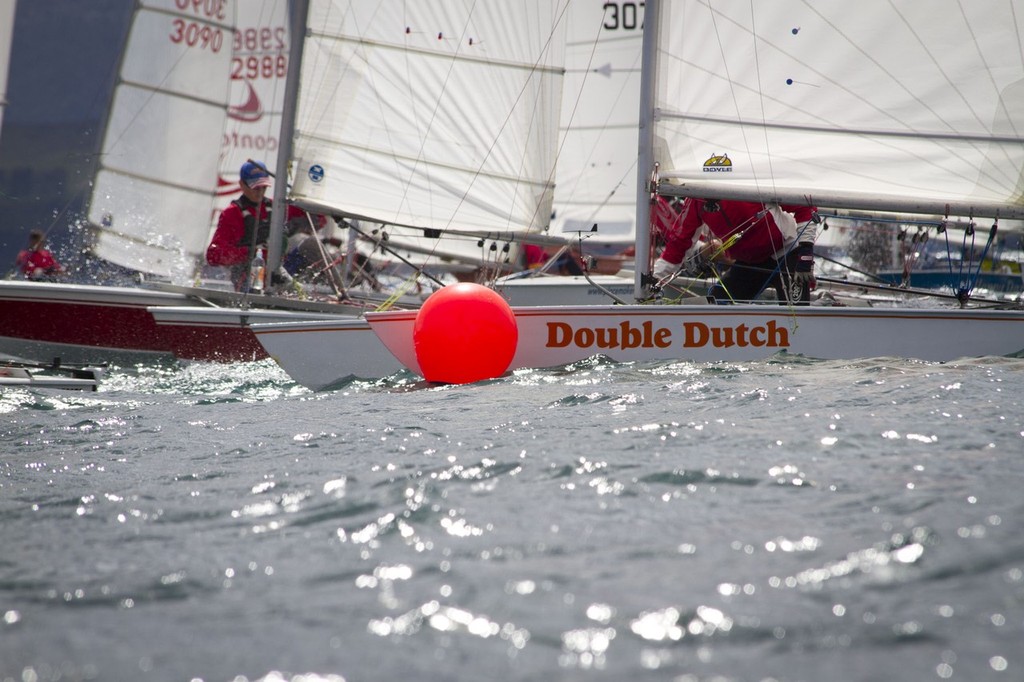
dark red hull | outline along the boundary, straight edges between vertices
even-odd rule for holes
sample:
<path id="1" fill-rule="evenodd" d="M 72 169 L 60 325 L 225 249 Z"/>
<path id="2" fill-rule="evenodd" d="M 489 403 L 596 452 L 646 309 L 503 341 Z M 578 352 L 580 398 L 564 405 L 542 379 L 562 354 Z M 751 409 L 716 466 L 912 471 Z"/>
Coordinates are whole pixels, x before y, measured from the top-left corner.
<path id="1" fill-rule="evenodd" d="M 129 288 L 5 281 L 0 283 L 0 337 L 3 341 L 1 351 L 23 357 L 47 360 L 54 352 L 61 353 L 67 360 L 107 362 L 111 353 L 130 353 L 171 355 L 172 348 L 163 330 L 158 327 L 146 308 L 157 305 L 184 305 L 190 300 L 183 295 Z"/>

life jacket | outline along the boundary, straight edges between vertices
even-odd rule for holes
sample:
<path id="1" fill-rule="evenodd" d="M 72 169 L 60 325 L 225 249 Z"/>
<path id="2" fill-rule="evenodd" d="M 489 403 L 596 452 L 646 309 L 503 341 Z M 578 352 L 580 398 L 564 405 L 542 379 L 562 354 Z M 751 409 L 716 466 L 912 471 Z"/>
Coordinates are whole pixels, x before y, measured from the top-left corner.
<path id="1" fill-rule="evenodd" d="M 257 217 L 260 211 L 260 204 L 255 204 L 247 200 L 243 195 L 229 202 L 239 209 L 243 217 L 244 231 L 242 236 L 237 245 L 246 247 L 252 245 L 254 237 L 256 244 L 265 243 L 269 236 L 272 205 L 268 199 L 260 203 L 266 206 L 266 217 L 258 221 Z"/>

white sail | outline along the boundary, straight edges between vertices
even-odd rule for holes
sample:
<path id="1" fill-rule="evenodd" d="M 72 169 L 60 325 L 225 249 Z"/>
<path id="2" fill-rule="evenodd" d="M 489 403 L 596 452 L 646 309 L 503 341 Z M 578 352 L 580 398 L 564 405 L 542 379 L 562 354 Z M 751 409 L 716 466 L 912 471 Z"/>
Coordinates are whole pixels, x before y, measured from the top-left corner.
<path id="1" fill-rule="evenodd" d="M 312 0 L 309 12 L 294 144 L 295 174 L 292 198 L 307 206 L 387 224 L 441 231 L 474 231 L 503 235 L 513 231 L 540 231 L 550 221 L 564 51 L 564 0 L 405 2 L 390 0 Z M 393 241 L 439 256 L 486 261 L 489 257 L 476 238 L 439 240 L 420 231 L 389 227 Z"/>
<path id="2" fill-rule="evenodd" d="M 99 257 L 122 266 L 175 279 L 189 277 L 206 246 L 218 172 L 218 155 L 208 150 L 220 150 L 229 96 L 229 72 L 233 44 L 234 0 L 211 3 L 196 3 L 179 0 L 141 0 L 132 21 L 108 121 L 88 215 L 90 222 L 100 228 L 92 251 Z"/>
<path id="3" fill-rule="evenodd" d="M 278 154 L 283 102 L 289 55 L 288 0 L 234 0 L 237 15 L 230 72 L 230 101 L 220 151 L 217 187 L 220 200 L 216 207 L 215 216 L 239 193 L 239 169 L 249 158 L 265 162 L 270 169 L 275 168 Z"/>
<path id="4" fill-rule="evenodd" d="M 944 214 L 1019 216 L 1024 202 L 1024 63 L 1020 42 L 1024 28 L 1024 6 L 1014 1 L 967 3 L 954 0 L 778 1 L 774 2 L 667 0 L 661 6 L 655 110 L 656 155 L 664 176 L 678 178 L 687 194 L 735 198 L 806 200 L 825 206 Z"/>
<path id="5" fill-rule="evenodd" d="M 16 4 L 15 0 L 0 0 L 0 130 L 2 130 L 2 122 L 4 110 L 7 104 L 7 87 L 13 35 L 15 8 Z"/>
<path id="6" fill-rule="evenodd" d="M 597 224 L 597 237 L 601 242 L 633 243 L 635 224 L 635 191 L 638 110 L 643 10 L 643 3 L 596 0 L 574 0 L 570 6 L 568 37 L 553 215 L 549 234 L 572 238 Z"/>

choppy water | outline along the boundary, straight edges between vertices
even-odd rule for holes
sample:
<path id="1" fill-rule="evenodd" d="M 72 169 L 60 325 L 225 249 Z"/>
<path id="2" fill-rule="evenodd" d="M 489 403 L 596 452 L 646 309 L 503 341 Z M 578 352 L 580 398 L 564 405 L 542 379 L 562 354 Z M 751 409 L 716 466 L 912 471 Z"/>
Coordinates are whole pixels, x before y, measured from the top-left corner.
<path id="1" fill-rule="evenodd" d="M 1023 680 L 1024 656 L 1024 360 L 990 359 L 943 365 L 898 360 L 849 363 L 801 361 L 709 365 L 589 363 L 460 387 L 429 387 L 401 377 L 315 394 L 295 385 L 273 364 L 112 369 L 100 393 L 6 390 L 0 398 L 0 680 L 348 680 Z"/>

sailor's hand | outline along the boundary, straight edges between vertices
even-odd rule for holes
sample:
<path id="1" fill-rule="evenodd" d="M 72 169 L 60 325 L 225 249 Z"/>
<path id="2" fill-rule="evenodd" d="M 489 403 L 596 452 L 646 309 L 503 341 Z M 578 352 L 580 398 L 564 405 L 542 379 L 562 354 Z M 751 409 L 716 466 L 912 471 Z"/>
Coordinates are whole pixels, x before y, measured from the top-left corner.
<path id="1" fill-rule="evenodd" d="M 814 276 L 814 264 L 813 243 L 809 242 L 800 242 L 795 250 L 796 258 L 795 271 L 793 277 L 795 281 L 802 284 L 806 284 L 812 289 L 816 283 Z"/>
<path id="2" fill-rule="evenodd" d="M 658 280 L 661 280 L 675 273 L 680 270 L 680 265 L 671 263 L 659 257 L 655 262 L 652 275 Z"/>
<path id="3" fill-rule="evenodd" d="M 731 265 L 734 261 L 728 256 L 728 252 L 724 248 L 723 243 L 719 238 L 714 238 L 707 242 L 703 245 L 700 252 L 702 256 L 708 263 L 712 263 L 724 265 Z"/>
<path id="4" fill-rule="evenodd" d="M 721 240 L 716 238 L 701 244 L 700 248 L 689 258 L 685 262 L 684 270 L 688 276 L 703 278 L 715 273 L 717 265 L 729 266 L 733 262 L 724 249 Z"/>

